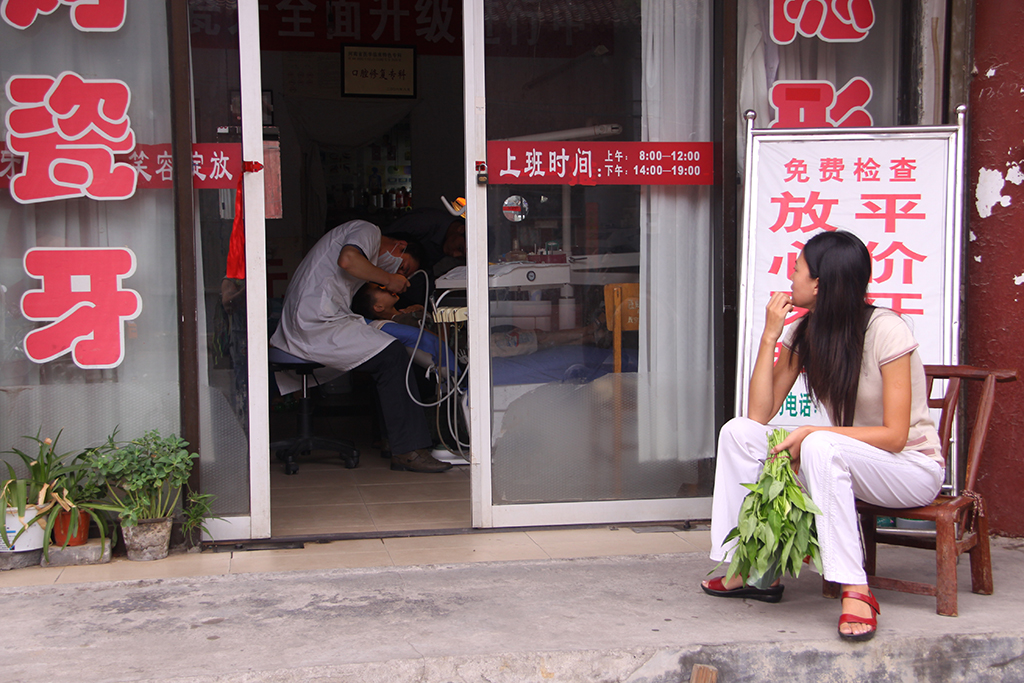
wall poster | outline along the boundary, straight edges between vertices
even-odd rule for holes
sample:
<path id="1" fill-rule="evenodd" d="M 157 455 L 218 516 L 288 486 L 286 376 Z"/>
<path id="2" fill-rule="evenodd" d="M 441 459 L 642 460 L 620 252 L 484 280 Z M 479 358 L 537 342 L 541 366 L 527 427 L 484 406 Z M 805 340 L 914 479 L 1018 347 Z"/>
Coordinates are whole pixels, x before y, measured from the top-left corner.
<path id="1" fill-rule="evenodd" d="M 740 289 L 736 406 L 738 416 L 746 413 L 749 380 L 765 318 L 765 306 L 773 291 L 790 291 L 789 275 L 806 240 L 821 230 L 847 229 L 866 243 L 874 264 L 867 295 L 871 303 L 897 311 L 906 319 L 920 345 L 919 352 L 925 364 L 958 363 L 964 114 L 962 110 L 958 126 L 825 129 L 753 129 L 753 117 L 748 113 L 747 153 Z M 801 376 L 770 424 L 790 428 L 804 424 L 827 424 L 827 415 L 811 402 Z M 787 327 L 806 312 L 797 308 L 787 323 Z"/>

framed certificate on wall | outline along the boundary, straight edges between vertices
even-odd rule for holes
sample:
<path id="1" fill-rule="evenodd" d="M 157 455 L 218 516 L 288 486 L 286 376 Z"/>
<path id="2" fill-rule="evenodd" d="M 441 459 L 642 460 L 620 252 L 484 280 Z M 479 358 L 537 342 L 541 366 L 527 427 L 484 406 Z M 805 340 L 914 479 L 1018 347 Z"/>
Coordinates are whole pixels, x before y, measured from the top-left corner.
<path id="1" fill-rule="evenodd" d="M 344 45 L 342 49 L 342 95 L 349 97 L 389 97 L 412 98 L 416 97 L 416 52 L 413 46 L 388 46 Z"/>

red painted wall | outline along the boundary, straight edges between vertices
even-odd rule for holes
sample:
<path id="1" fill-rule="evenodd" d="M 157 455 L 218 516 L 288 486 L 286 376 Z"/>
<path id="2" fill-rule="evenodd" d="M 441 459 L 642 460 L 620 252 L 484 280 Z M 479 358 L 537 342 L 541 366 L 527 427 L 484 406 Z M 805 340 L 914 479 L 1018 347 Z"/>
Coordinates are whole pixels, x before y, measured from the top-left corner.
<path id="1" fill-rule="evenodd" d="M 995 0 L 977 0 L 975 8 L 974 67 L 968 114 L 970 148 L 968 164 L 969 189 L 967 199 L 969 238 L 967 252 L 967 293 L 965 313 L 967 345 L 965 362 L 976 366 L 1017 368 L 1021 375 L 1020 381 L 996 386 L 996 403 L 978 487 L 986 498 L 993 532 L 1006 536 L 1024 537 L 1024 51 L 1020 50 L 1024 34 L 1024 3 Z"/>

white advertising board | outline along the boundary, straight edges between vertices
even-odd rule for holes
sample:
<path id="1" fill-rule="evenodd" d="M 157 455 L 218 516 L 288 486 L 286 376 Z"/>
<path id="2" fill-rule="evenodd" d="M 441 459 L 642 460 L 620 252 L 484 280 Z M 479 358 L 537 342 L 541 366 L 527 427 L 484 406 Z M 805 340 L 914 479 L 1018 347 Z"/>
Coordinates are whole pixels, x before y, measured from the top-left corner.
<path id="1" fill-rule="evenodd" d="M 963 113 L 959 126 L 843 129 L 756 129 L 748 128 L 739 318 L 737 378 L 737 415 L 746 415 L 748 385 L 765 319 L 765 307 L 772 292 L 790 290 L 789 275 L 804 243 L 819 231 L 841 229 L 855 233 L 867 246 L 874 264 L 867 295 L 871 303 L 898 311 L 909 324 L 920 346 L 919 351 L 925 364 L 958 363 L 963 149 Z M 801 376 L 771 424 L 790 428 L 803 424 L 827 424 L 826 414 L 811 402 Z M 805 312 L 799 308 L 787 322 L 787 328 Z"/>

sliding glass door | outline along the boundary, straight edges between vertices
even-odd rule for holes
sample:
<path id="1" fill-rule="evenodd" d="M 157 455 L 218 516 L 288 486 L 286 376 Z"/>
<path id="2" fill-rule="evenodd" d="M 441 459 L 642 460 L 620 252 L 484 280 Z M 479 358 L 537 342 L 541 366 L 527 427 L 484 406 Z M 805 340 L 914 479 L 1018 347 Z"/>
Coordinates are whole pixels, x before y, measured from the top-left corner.
<path id="1" fill-rule="evenodd" d="M 474 523 L 481 527 L 670 520 L 708 516 L 713 475 L 715 412 L 712 235 L 712 4 L 709 0 L 621 2 L 564 2 L 544 0 L 533 3 L 484 2 L 482 9 L 466 4 L 467 45 L 484 46 L 467 55 L 467 185 L 469 189 L 469 297 L 472 370 Z"/>

